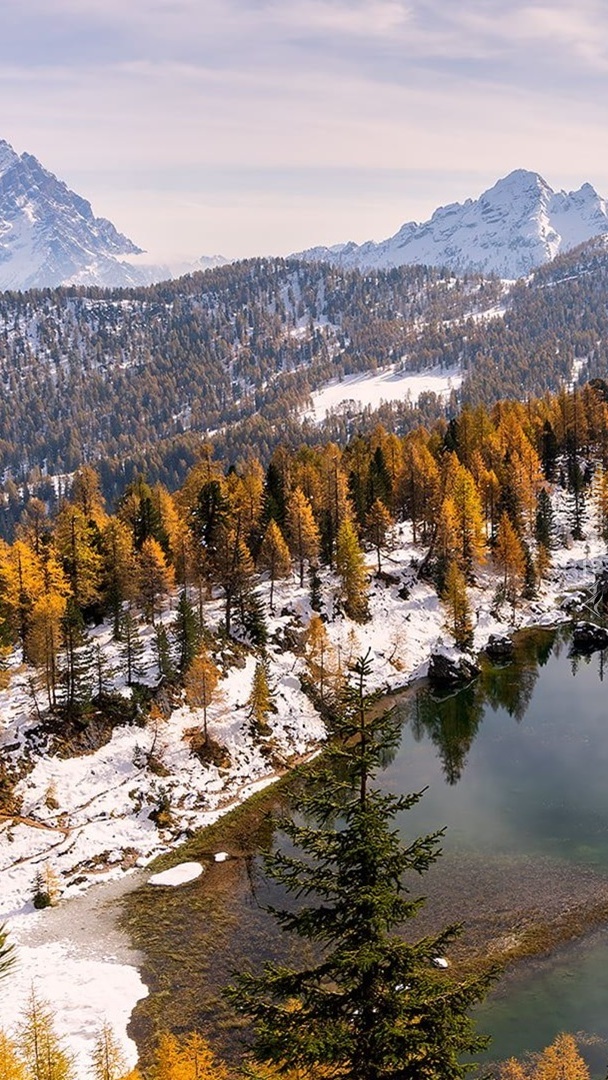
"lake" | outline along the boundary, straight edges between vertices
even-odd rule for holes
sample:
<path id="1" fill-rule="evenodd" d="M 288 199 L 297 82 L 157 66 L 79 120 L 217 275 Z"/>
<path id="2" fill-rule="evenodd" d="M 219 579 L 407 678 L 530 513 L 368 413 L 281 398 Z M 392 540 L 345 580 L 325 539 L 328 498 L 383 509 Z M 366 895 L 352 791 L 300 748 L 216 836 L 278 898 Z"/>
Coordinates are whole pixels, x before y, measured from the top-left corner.
<path id="1" fill-rule="evenodd" d="M 400 822 L 405 838 L 447 826 L 441 859 L 418 886 L 429 901 L 414 927 L 416 935 L 455 919 L 467 924 L 463 944 L 518 942 L 529 923 L 554 923 L 562 937 L 593 905 L 608 905 L 608 716 L 602 654 L 586 659 L 571 660 L 566 631 L 528 631 L 517 636 L 515 662 L 501 669 L 486 664 L 477 684 L 443 701 L 434 700 L 423 683 L 394 702 L 403 717 L 403 733 L 398 752 L 379 777 L 380 785 L 396 793 L 427 789 L 423 798 Z M 134 1028 L 142 1038 L 159 1017 L 177 1027 L 219 1027 L 221 1048 L 229 1053 L 236 1047 L 240 1032 L 219 1000 L 219 990 L 248 959 L 293 955 L 298 946 L 278 936 L 273 921 L 263 912 L 264 903 L 281 901 L 264 878 L 258 854 L 275 841 L 267 813 L 259 813 L 247 824 L 247 810 L 229 849 L 240 856 L 224 864 L 210 864 L 203 879 L 177 890 L 138 890 L 136 942 L 149 956 L 144 976 L 154 991 L 139 1013 Z M 478 1014 L 480 1030 L 493 1034 L 491 1060 L 543 1048 L 561 1031 L 580 1033 L 581 1047 L 596 1076 L 604 1076 L 608 1053 L 608 931 L 598 929 L 553 951 L 549 958 L 518 963 Z M 187 858 L 209 856 L 204 833 L 188 845 Z"/>

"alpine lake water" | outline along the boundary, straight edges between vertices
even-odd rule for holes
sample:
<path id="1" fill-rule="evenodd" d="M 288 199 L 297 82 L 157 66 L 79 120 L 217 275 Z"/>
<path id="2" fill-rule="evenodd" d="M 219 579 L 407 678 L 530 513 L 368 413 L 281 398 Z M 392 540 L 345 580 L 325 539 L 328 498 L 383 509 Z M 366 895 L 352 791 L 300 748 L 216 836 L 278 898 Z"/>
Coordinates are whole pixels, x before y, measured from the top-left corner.
<path id="1" fill-rule="evenodd" d="M 429 899 L 410 929 L 415 936 L 456 921 L 465 923 L 464 947 L 469 937 L 478 950 L 514 939 L 531 923 L 557 922 L 561 928 L 549 950 L 511 965 L 477 1014 L 479 1031 L 493 1035 L 487 1061 L 543 1049 L 563 1030 L 575 1034 L 594 1077 L 605 1076 L 608 1059 L 608 715 L 603 654 L 573 659 L 566 629 L 527 631 L 517 635 L 515 661 L 501 668 L 487 663 L 475 685 L 443 700 L 434 699 L 424 683 L 386 702 L 403 715 L 403 733 L 398 752 L 379 776 L 380 785 L 393 792 L 426 791 L 421 801 L 398 822 L 405 839 L 446 827 L 440 859 L 426 876 L 413 882 L 413 893 Z M 219 995 L 234 971 L 269 958 L 302 959 L 302 945 L 283 938 L 264 906 L 286 901 L 264 877 L 260 854 L 276 842 L 269 810 L 297 810 L 297 796 L 287 785 L 240 809 L 227 833 L 200 833 L 179 853 L 182 858 L 200 858 L 208 864 L 202 879 L 176 889 L 141 888 L 128 899 L 126 919 L 136 943 L 147 956 L 143 974 L 152 992 L 136 1011 L 132 1032 L 142 1041 L 159 1022 L 180 1031 L 198 1026 L 219 1032 L 219 1049 L 230 1057 L 243 1034 Z M 237 856 L 219 865 L 211 860 L 220 843 Z M 603 903 L 606 911 L 586 922 L 584 913 Z M 583 918 L 569 942 L 569 919 Z"/>

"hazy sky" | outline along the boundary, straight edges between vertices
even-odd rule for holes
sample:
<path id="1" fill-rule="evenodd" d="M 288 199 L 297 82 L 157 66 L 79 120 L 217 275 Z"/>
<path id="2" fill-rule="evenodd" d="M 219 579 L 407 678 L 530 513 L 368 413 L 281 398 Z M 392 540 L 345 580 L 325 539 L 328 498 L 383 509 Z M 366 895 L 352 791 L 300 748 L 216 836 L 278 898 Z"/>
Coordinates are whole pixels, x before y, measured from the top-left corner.
<path id="1" fill-rule="evenodd" d="M 575 188 L 587 180 L 608 197 L 608 4 L 603 0 L 548 0 L 544 3 L 497 0 L 0 0 L 0 134 L 19 152 L 28 151 L 90 201 L 94 210 L 154 253 L 224 254 L 229 257 L 290 252 L 311 244 L 388 237 L 406 220 L 424 220 L 438 205 L 476 195 L 515 167 L 539 170 L 553 187 Z"/>

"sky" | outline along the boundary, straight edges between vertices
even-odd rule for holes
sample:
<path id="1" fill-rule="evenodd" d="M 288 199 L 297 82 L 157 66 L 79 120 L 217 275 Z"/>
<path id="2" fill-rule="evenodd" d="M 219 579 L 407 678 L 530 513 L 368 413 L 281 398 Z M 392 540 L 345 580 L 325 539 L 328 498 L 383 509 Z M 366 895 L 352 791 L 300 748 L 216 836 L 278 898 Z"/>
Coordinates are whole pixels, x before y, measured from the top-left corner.
<path id="1" fill-rule="evenodd" d="M 499 0 L 0 0 L 0 135 L 18 151 L 31 153 L 141 246 L 158 256 L 287 254 L 318 243 L 387 238 L 407 220 L 425 221 L 437 206 L 476 196 L 514 168 L 538 170 L 554 188 L 576 189 L 587 180 L 608 197 L 608 5 L 602 0 L 527 2 Z"/>

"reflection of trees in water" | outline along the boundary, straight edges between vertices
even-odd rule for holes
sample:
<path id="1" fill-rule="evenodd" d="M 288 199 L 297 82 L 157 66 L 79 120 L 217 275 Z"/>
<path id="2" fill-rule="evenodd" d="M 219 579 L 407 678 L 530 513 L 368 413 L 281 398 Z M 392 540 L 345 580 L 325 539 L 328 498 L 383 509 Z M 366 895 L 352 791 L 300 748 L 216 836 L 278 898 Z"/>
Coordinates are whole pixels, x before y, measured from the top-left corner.
<path id="1" fill-rule="evenodd" d="M 428 736 L 438 748 L 446 780 L 451 785 L 456 784 L 461 777 L 466 761 L 466 757 L 476 735 L 480 723 L 483 717 L 483 700 L 480 700 L 475 687 L 471 686 L 460 692 L 442 700 L 435 699 L 425 690 L 419 692 L 416 698 L 414 715 L 411 724 L 414 737 L 418 740 Z"/>
<path id="2" fill-rule="evenodd" d="M 460 780 L 472 745 L 487 707 L 497 710 L 503 707 L 518 723 L 522 720 L 529 706 L 540 670 L 547 662 L 556 643 L 556 634 L 552 631 L 531 631 L 517 636 L 515 643 L 514 661 L 504 667 L 494 667 L 484 662 L 481 675 L 477 682 L 459 692 L 444 699 L 434 699 L 427 690 L 421 690 L 416 696 L 411 723 L 413 735 L 418 741 L 427 736 L 438 749 L 446 781 L 452 786 Z"/>
<path id="3" fill-rule="evenodd" d="M 590 654 L 573 653 L 570 657 L 570 664 L 572 675 L 576 676 L 581 663 L 587 666 L 592 663 L 597 664 L 598 675 L 600 682 L 603 682 L 606 672 L 606 666 L 608 658 L 608 650 L 604 649 Z"/>
<path id="4" fill-rule="evenodd" d="M 517 636 L 514 642 L 515 653 L 513 662 L 507 666 L 502 668 L 487 666 L 483 669 L 479 688 L 485 703 L 495 710 L 502 707 L 518 722 L 522 721 L 529 706 L 541 668 L 545 666 L 555 647 L 559 648 L 554 631 L 530 631 Z"/>

